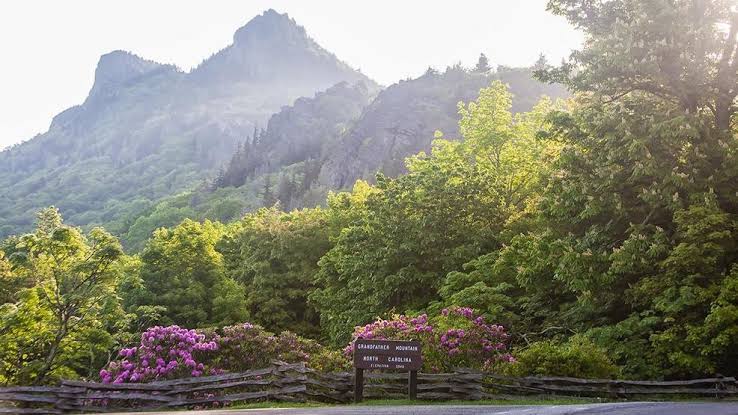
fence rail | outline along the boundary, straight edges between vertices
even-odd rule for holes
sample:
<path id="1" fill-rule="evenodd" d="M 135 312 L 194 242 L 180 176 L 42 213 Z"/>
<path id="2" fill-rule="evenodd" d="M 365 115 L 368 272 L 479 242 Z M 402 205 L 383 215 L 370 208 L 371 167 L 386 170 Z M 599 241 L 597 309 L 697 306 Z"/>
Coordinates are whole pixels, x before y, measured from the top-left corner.
<path id="1" fill-rule="evenodd" d="M 137 384 L 105 384 L 92 382 L 64 381 L 57 387 L 32 387 L 24 386 L 0 388 L 0 414 L 53 414 L 167 409 L 186 407 L 212 407 L 234 402 L 272 401 L 345 403 L 353 400 L 354 379 L 351 373 L 322 373 L 306 368 L 304 364 L 290 364 L 275 361 L 271 367 L 238 373 Z M 733 377 L 660 382 L 570 378 L 566 377 L 535 377 L 515 378 L 486 373 L 461 370 L 453 373 L 435 374 L 418 373 L 418 400 L 476 400 L 494 398 L 503 395 L 551 395 L 621 398 L 668 395 L 738 398 L 738 383 Z M 364 397 L 369 398 L 403 398 L 407 396 L 407 373 L 365 373 Z"/>

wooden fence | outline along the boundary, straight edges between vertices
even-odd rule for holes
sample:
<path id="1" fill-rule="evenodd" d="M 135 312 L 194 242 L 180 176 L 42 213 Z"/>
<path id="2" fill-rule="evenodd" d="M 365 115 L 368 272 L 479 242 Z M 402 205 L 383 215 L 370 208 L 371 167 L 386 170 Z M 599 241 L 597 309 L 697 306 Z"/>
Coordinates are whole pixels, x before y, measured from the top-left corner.
<path id="1" fill-rule="evenodd" d="M 25 414 L 51 414 L 150 410 L 188 407 L 192 408 L 222 406 L 232 402 L 279 401 L 299 402 L 310 401 L 333 403 L 347 403 L 353 400 L 353 375 L 349 373 L 318 373 L 300 364 L 274 363 L 272 367 L 245 372 L 140 384 L 106 384 L 90 382 L 64 381 L 57 387 L 20 387 L 0 388 L 0 413 Z M 738 397 L 738 384 L 735 378 L 720 378 L 663 382 L 582 379 L 558 377 L 541 377 L 511 378 L 488 373 L 467 371 L 443 374 L 418 374 L 418 400 L 475 400 L 497 398 L 504 395 L 551 395 L 620 398 L 666 396 L 674 395 L 712 397 Z M 407 394 L 407 373 L 365 373 L 364 398 L 405 398 Z"/>

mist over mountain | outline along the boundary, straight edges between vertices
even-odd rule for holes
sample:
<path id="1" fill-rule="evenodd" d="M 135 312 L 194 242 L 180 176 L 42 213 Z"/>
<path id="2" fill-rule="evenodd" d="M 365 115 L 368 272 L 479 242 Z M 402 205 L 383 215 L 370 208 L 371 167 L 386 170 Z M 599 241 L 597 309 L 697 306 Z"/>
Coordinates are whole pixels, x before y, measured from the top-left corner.
<path id="1" fill-rule="evenodd" d="M 239 218 L 245 213 L 277 203 L 282 210 L 323 205 L 330 190 L 350 189 L 358 178 L 373 182 L 378 171 L 393 178 L 405 172 L 404 159 L 421 151 L 429 151 L 436 131 L 442 132 L 447 139 L 458 139 L 458 103 L 476 100 L 480 89 L 499 79 L 508 84 L 514 96 L 512 109 L 516 112 L 528 111 L 544 95 L 554 98 L 567 96 L 562 85 L 543 84 L 533 79 L 531 68 L 498 67 L 495 71 L 468 70 L 460 65 L 454 65 L 441 72 L 430 70 L 421 77 L 405 80 L 379 91 L 362 82 L 353 85 L 343 82 L 313 96 L 300 98 L 271 117 L 265 129 L 257 129 L 237 147 L 229 160 L 212 180 L 188 191 L 167 198 L 140 213 L 121 236 L 122 241 L 132 250 L 140 249 L 153 230 L 161 226 L 174 226 L 186 218 L 208 219 L 226 222 Z"/>
<path id="2" fill-rule="evenodd" d="M 305 30 L 287 15 L 268 10 L 235 32 L 233 44 L 215 54 L 188 74 L 172 66 L 149 61 L 125 51 L 114 51 L 101 57 L 95 73 L 95 81 L 86 100 L 80 105 L 67 109 L 54 118 L 48 131 L 0 153 L 0 236 L 27 229 L 33 221 L 33 212 L 52 203 L 60 208 L 71 223 L 80 225 L 103 224 L 122 217 L 133 217 L 162 198 L 189 188 L 210 174 L 231 156 L 237 143 L 253 132 L 255 126 L 264 126 L 270 115 L 302 96 L 310 96 L 339 82 L 362 82 L 370 88 L 376 87 L 373 81 L 348 66 L 309 38 Z"/>
<path id="3" fill-rule="evenodd" d="M 175 225 L 185 218 L 232 220 L 251 210 L 278 202 L 283 210 L 320 205 L 329 191 L 350 188 L 357 179 L 373 180 L 378 171 L 392 178 L 405 172 L 404 159 L 410 155 L 429 150 L 436 130 L 452 139 L 458 137 L 458 102 L 475 100 L 480 90 L 496 78 L 508 83 L 515 97 L 513 111 L 526 111 L 543 95 L 558 97 L 567 95 L 560 85 L 546 85 L 533 79 L 531 68 L 467 69 L 458 64 L 440 72 L 430 69 L 421 77 L 405 80 L 381 90 L 377 84 L 321 47 L 290 16 L 269 9 L 236 31 L 231 44 L 211 56 L 187 74 L 176 67 L 147 60 L 129 52 L 117 50 L 101 56 L 95 72 L 95 81 L 85 101 L 55 116 L 48 131 L 0 153 L 0 237 L 28 230 L 34 219 L 34 213 L 45 206 L 57 205 L 71 224 L 86 226 L 101 225 L 120 237 L 129 248 L 138 249 L 156 227 Z"/>
<path id="4" fill-rule="evenodd" d="M 468 71 L 457 64 L 442 73 L 431 70 L 419 78 L 403 81 L 389 87 L 380 93 L 338 145 L 325 155 L 325 163 L 321 170 L 320 181 L 326 188 L 337 189 L 351 187 L 357 179 L 372 180 L 378 171 L 392 178 L 405 172 L 405 158 L 422 151 L 429 152 L 436 130 L 451 139 L 459 138 L 458 124 L 459 118 L 457 103 L 474 101 L 478 96 L 480 89 L 489 85 L 493 80 L 498 79 L 508 84 L 514 96 L 513 112 L 528 111 L 544 95 L 554 98 L 567 96 L 566 90 L 560 85 L 549 85 L 534 81 L 531 69 L 499 67 L 495 72 Z"/>

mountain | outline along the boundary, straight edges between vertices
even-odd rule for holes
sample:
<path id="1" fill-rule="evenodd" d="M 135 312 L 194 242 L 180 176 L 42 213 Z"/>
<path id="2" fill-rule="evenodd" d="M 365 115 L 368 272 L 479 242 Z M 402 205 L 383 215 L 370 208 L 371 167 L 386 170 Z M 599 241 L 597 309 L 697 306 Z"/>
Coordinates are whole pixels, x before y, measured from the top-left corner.
<path id="1" fill-rule="evenodd" d="M 336 145 L 342 135 L 360 115 L 376 93 L 362 82 L 352 85 L 342 82 L 309 98 L 305 97 L 299 99 L 291 106 L 287 106 L 271 117 L 264 131 L 255 131 L 251 139 L 240 145 L 228 164 L 227 168 L 215 181 L 214 187 L 240 186 L 250 179 L 261 175 L 275 172 L 292 165 L 312 160 L 320 161 L 323 155 Z"/>
<path id="2" fill-rule="evenodd" d="M 368 89 L 377 88 L 374 82 L 342 62 L 311 39 L 303 28 L 285 14 L 269 10 L 253 19 L 235 32 L 232 44 L 212 56 L 187 74 L 173 66 L 149 61 L 125 51 L 115 51 L 102 56 L 96 69 L 94 82 L 86 101 L 55 116 L 48 131 L 0 153 L 0 237 L 28 229 L 36 209 L 53 204 L 60 208 L 70 223 L 78 225 L 103 224 L 115 233 L 123 233 L 138 215 L 157 204 L 163 198 L 191 188 L 210 175 L 232 155 L 237 143 L 267 122 L 269 116 L 303 96 L 311 96 L 340 82 L 363 83 Z"/>
<path id="3" fill-rule="evenodd" d="M 186 218 L 203 219 L 207 218 L 226 222 L 239 217 L 246 212 L 275 203 L 264 195 L 265 187 L 269 187 L 273 198 L 279 201 L 282 209 L 319 204 L 324 200 L 325 192 L 316 184 L 323 156 L 334 146 L 371 101 L 376 94 L 376 88 L 370 88 L 363 82 L 352 84 L 342 82 L 311 97 L 298 98 L 293 105 L 284 107 L 270 118 L 266 129 L 256 129 L 252 136 L 237 145 L 237 149 L 212 182 L 164 199 L 159 203 L 146 209 L 131 222 L 121 237 L 126 247 L 134 251 L 140 249 L 153 230 L 162 226 L 174 226 Z"/>
<path id="4" fill-rule="evenodd" d="M 256 130 L 250 138 L 239 144 L 231 159 L 211 182 L 169 198 L 149 208 L 136 218 L 122 238 L 126 246 L 134 251 L 140 249 L 153 230 L 160 226 L 173 226 L 186 218 L 219 220 L 225 222 L 235 219 L 247 212 L 279 202 L 280 207 L 285 210 L 323 204 L 328 191 L 350 188 L 357 179 L 372 180 L 378 171 L 393 177 L 405 172 L 404 159 L 420 151 L 429 151 L 436 130 L 441 130 L 449 140 L 458 138 L 458 101 L 468 102 L 477 98 L 480 90 L 497 78 L 508 84 L 514 95 L 513 108 L 515 112 L 528 111 L 544 95 L 554 98 L 566 97 L 567 93 L 561 85 L 545 85 L 533 79 L 531 68 L 515 68 L 499 67 L 493 73 L 478 73 L 456 65 L 441 73 L 430 70 L 419 78 L 402 81 L 379 92 L 363 83 L 353 84 L 341 83 L 311 97 L 301 98 L 272 116 L 264 130 Z"/>
<path id="5" fill-rule="evenodd" d="M 429 153 L 436 130 L 442 132 L 446 138 L 455 139 L 459 137 L 458 121 L 459 123 L 458 103 L 476 100 L 480 89 L 490 85 L 493 80 L 498 79 L 508 84 L 514 97 L 512 111 L 517 112 L 528 111 L 544 95 L 554 98 L 567 97 L 564 86 L 544 84 L 535 80 L 531 68 L 516 68 L 500 67 L 493 73 L 482 73 L 466 70 L 457 64 L 442 73 L 430 70 L 419 78 L 400 82 L 382 91 L 343 137 L 340 144 L 333 146 L 330 152 L 326 154 L 320 175 L 319 181 L 325 188 L 334 189 L 350 188 L 357 179 L 373 180 L 378 171 L 389 177 L 395 177 L 405 172 L 405 158 L 423 151 Z"/>

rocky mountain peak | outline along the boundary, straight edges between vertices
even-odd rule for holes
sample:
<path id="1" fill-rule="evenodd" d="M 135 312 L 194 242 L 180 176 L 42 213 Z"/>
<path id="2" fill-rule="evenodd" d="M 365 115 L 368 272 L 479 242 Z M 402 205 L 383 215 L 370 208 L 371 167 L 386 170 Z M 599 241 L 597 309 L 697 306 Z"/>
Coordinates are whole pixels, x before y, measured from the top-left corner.
<path id="1" fill-rule="evenodd" d="M 370 80 L 350 67 L 319 45 L 307 34 L 306 30 L 286 14 L 269 9 L 251 20 L 233 34 L 234 43 L 223 49 L 205 61 L 192 72 L 191 79 L 210 84 L 230 84 L 242 82 L 263 85 L 269 83 L 278 82 L 283 85 L 289 83 L 293 87 L 303 85 L 319 86 L 324 89 L 340 81 L 354 82 L 360 80 L 372 83 Z"/>
<path id="2" fill-rule="evenodd" d="M 111 91 L 119 86 L 153 71 L 159 70 L 168 66 L 144 59 L 132 53 L 121 50 L 116 50 L 101 56 L 96 67 L 94 84 L 90 93 L 90 97 L 99 96 Z"/>
<path id="3" fill-rule="evenodd" d="M 273 9 L 269 9 L 253 19 L 234 33 L 234 44 L 237 47 L 252 47 L 255 43 L 264 44 L 284 43 L 291 44 L 304 44 L 309 42 L 306 30 L 287 15 L 279 13 Z"/>

